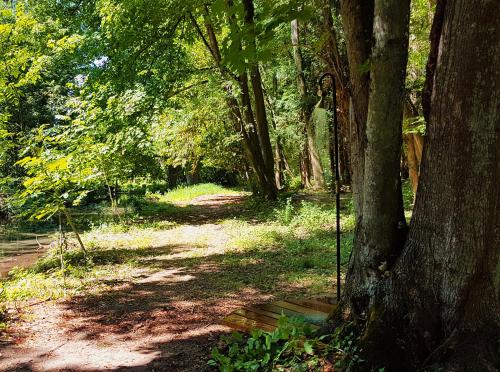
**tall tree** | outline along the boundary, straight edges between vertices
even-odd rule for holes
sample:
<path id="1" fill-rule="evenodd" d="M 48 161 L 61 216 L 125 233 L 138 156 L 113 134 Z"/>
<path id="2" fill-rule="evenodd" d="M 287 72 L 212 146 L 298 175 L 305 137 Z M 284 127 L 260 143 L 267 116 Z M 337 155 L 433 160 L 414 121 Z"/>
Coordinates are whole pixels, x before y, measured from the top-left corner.
<path id="1" fill-rule="evenodd" d="M 499 2 L 458 0 L 438 2 L 433 28 L 431 54 L 429 59 L 427 81 L 429 98 L 427 139 L 424 148 L 421 177 L 408 239 L 403 250 L 382 289 L 377 308 L 371 318 L 378 320 L 370 327 L 374 337 L 383 335 L 386 347 L 402 351 L 403 360 L 391 367 L 400 370 L 421 368 L 468 371 L 495 371 L 500 365 L 498 346 L 500 331 L 500 191 L 499 187 L 500 165 L 500 113 L 497 106 L 500 101 L 500 23 L 497 16 L 500 10 Z M 385 366 L 392 361 L 384 360 Z"/>
<path id="2" fill-rule="evenodd" d="M 399 2 L 376 1 L 374 9 L 375 19 L 373 30 L 375 43 L 370 62 L 370 77 L 371 91 L 368 104 L 366 153 L 360 222 L 353 260 L 343 301 L 351 303 L 353 312 L 367 322 L 363 342 L 371 368 L 384 366 L 388 371 L 439 370 L 461 371 L 496 370 L 500 364 L 498 349 L 500 329 L 500 245 L 499 186 L 500 113 L 497 108 L 500 97 L 500 73 L 496 67 L 500 61 L 500 24 L 497 17 L 500 5 L 494 2 L 457 0 L 438 2 L 431 36 L 432 45 L 428 63 L 424 104 L 428 125 L 421 170 L 421 176 L 408 238 L 402 248 L 398 243 L 398 200 L 394 164 L 400 140 L 395 126 L 387 124 L 380 128 L 382 116 L 388 124 L 400 120 L 400 98 L 394 93 L 401 92 L 395 80 L 401 70 L 396 75 L 383 68 L 406 58 L 401 53 L 391 49 L 401 43 L 405 29 L 403 5 Z M 392 180 L 392 185 L 384 184 L 375 171 L 382 163 L 388 166 L 378 172 Z M 377 208 L 380 221 L 387 221 L 382 227 L 372 217 Z M 379 88 L 395 84 L 387 91 Z M 380 117 L 380 107 L 388 108 Z M 373 240 L 373 232 L 378 232 L 379 238 Z M 375 266 L 381 258 L 390 259 Z M 385 133 L 385 142 L 378 135 Z"/>
<path id="3" fill-rule="evenodd" d="M 254 171 L 262 194 L 271 199 L 276 199 L 277 189 L 274 174 L 274 160 L 272 146 L 270 141 L 263 89 L 256 53 L 256 43 L 254 25 L 254 13 L 253 2 L 244 1 L 244 23 L 247 32 L 250 36 L 247 41 L 249 45 L 244 45 L 239 35 L 233 35 L 233 45 L 241 53 L 244 46 L 251 50 L 251 63 L 247 67 L 244 61 L 235 61 L 241 65 L 238 74 L 233 73 L 224 63 L 216 32 L 209 7 L 205 5 L 203 14 L 206 36 L 194 16 L 191 15 L 191 20 L 198 34 L 212 57 L 215 64 L 225 81 L 223 85 L 226 95 L 226 102 L 228 106 L 230 118 L 236 131 L 241 134 L 244 151 L 249 163 Z M 235 7 L 232 0 L 227 0 L 225 3 L 227 20 L 231 30 L 235 33 L 241 32 L 235 14 Z M 239 101 L 230 82 L 236 82 L 239 88 Z M 248 70 L 250 70 L 250 80 L 252 87 L 253 97 L 248 83 L 249 81 Z"/>
<path id="4" fill-rule="evenodd" d="M 245 45 L 247 49 L 252 51 L 251 61 L 249 66 L 250 80 L 252 86 L 255 110 L 255 121 L 266 174 L 268 178 L 273 179 L 274 171 L 274 162 L 273 151 L 270 139 L 269 132 L 262 81 L 257 58 L 257 48 L 255 22 L 255 10 L 253 0 L 243 0 L 244 16 L 244 24 L 247 28 L 249 35 L 248 45 Z"/>
<path id="5" fill-rule="evenodd" d="M 347 60 L 345 53 L 341 53 L 342 48 L 339 44 L 339 40 L 338 33 L 334 25 L 333 16 L 338 17 L 338 6 L 332 9 L 332 4 L 330 0 L 322 0 L 321 4 L 322 10 L 322 23 L 320 39 L 325 41 L 321 46 L 320 58 L 321 57 L 330 71 L 335 76 L 336 84 L 337 108 L 340 132 L 339 141 L 339 163 L 341 182 L 347 184 L 351 184 L 350 153 L 350 141 L 351 133 L 349 118 L 349 94 L 348 87 L 349 77 Z"/>
<path id="6" fill-rule="evenodd" d="M 383 275 L 379 268 L 393 261 L 402 247 L 406 234 L 406 222 L 404 216 L 399 169 L 402 129 L 403 94 L 407 57 L 409 14 L 409 1 L 389 1 L 375 0 L 373 10 L 373 27 L 368 20 L 362 22 L 367 16 L 358 12 L 360 7 L 344 9 L 350 17 L 362 17 L 359 23 L 368 29 L 373 29 L 374 46 L 367 51 L 367 30 L 359 30 L 360 25 L 354 25 L 354 20 L 349 18 L 346 22 L 346 29 L 350 59 L 350 72 L 353 83 L 353 97 L 354 125 L 357 129 L 353 131 L 353 165 L 357 222 L 354 248 L 348 274 L 344 303 L 353 310 L 355 316 L 364 316 L 373 302 L 376 288 Z M 358 63 L 369 53 L 370 55 L 369 66 L 370 76 L 360 75 Z M 366 11 L 370 10 L 371 6 L 365 3 Z M 367 86 L 369 82 L 369 96 Z"/>

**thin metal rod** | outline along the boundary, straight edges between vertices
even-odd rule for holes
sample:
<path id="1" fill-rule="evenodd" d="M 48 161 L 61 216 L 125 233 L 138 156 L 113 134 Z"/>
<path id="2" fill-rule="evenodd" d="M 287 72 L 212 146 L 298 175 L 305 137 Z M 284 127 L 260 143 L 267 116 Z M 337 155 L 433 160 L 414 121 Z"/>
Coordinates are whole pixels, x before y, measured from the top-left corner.
<path id="1" fill-rule="evenodd" d="M 335 187 L 333 189 L 335 193 L 336 203 L 336 252 L 337 296 L 337 301 L 340 301 L 341 291 L 341 274 L 340 270 L 341 252 L 341 248 L 340 246 L 341 242 L 340 219 L 340 182 L 339 159 L 338 136 L 337 104 L 336 95 L 336 83 L 334 75 L 330 73 L 326 73 L 321 76 L 319 82 L 320 88 L 323 89 L 323 83 L 325 78 L 328 77 L 331 79 L 332 83 L 331 89 L 332 93 L 332 109 L 333 113 L 332 118 L 334 150 L 334 156 L 332 160 L 333 164 L 332 171 L 334 171 L 335 181 Z M 332 139 L 330 134 L 330 136 L 330 142 Z M 330 150 L 331 152 L 331 145 Z"/>

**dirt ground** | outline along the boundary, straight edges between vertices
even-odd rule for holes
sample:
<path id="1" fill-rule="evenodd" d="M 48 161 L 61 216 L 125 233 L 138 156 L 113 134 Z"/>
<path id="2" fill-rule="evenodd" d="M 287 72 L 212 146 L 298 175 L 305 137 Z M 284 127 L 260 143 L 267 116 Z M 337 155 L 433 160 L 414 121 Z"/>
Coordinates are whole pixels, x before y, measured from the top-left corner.
<path id="1" fill-rule="evenodd" d="M 164 246 L 160 240 L 156 247 L 158 254 L 148 257 L 148 268 L 134 267 L 130 280 L 114 282 L 111 290 L 91 296 L 87 295 L 59 301 L 34 304 L 23 310 L 25 316 L 11 330 L 7 340 L 0 344 L 0 370 L 27 371 L 95 371 L 99 370 L 134 371 L 206 371 L 211 348 L 216 345 L 220 334 L 230 330 L 220 324 L 221 319 L 233 310 L 244 305 L 266 301 L 277 294 L 263 293 L 249 285 L 236 291 L 219 290 L 224 273 L 211 256 L 223 253 L 229 239 L 216 221 L 232 215 L 238 208 L 243 196 L 220 196 L 200 197 L 194 201 L 193 213 L 182 221 L 173 241 L 167 230 L 163 235 L 168 242 Z M 184 254 L 192 252 L 193 248 L 190 243 L 197 234 L 202 234 L 207 238 L 202 254 L 209 258 L 187 266 Z M 252 275 L 252 270 L 260 270 L 256 267 L 234 268 L 232 275 Z"/>

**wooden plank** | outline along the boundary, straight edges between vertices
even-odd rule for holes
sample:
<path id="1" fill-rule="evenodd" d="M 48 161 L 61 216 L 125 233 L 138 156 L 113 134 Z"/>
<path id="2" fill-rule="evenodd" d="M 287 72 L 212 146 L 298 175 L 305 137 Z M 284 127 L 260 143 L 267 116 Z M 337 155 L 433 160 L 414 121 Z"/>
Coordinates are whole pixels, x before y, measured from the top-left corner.
<path id="1" fill-rule="evenodd" d="M 336 298 L 324 296 L 311 299 L 296 299 L 283 301 L 279 301 L 250 307 L 244 307 L 236 310 L 223 319 L 223 323 L 234 329 L 247 332 L 257 328 L 267 331 L 272 331 L 277 328 L 279 318 L 283 315 L 290 317 L 301 317 L 310 324 L 312 328 L 319 328 L 318 325 L 324 322 L 328 316 L 336 307 Z"/>
<path id="2" fill-rule="evenodd" d="M 230 314 L 230 316 L 235 314 L 247 319 L 250 321 L 255 321 L 260 324 L 266 324 L 272 327 L 277 328 L 278 324 L 278 319 L 274 318 L 263 315 L 259 313 L 259 309 L 255 309 L 256 311 L 249 310 L 245 309 L 237 309 Z M 319 329 L 318 325 L 310 324 L 311 329 Z M 249 329 L 247 325 L 245 325 L 245 332 Z M 225 319 L 226 322 L 231 322 L 233 318 L 231 317 L 229 321 Z M 241 321 L 242 320 L 238 319 L 239 325 L 240 325 Z M 262 329 L 262 327 L 258 327 Z"/>
<path id="3" fill-rule="evenodd" d="M 270 303 L 272 304 L 264 304 L 258 307 L 261 309 L 271 312 L 275 313 L 281 316 L 283 314 L 289 317 L 293 316 L 295 317 L 303 315 L 300 312 L 291 310 L 280 306 L 278 306 L 274 303 Z"/>
<path id="4" fill-rule="evenodd" d="M 287 300 L 287 303 L 288 302 L 316 310 L 328 314 L 335 309 L 336 306 L 318 301 L 314 300 L 297 300 L 293 299 L 295 300 Z"/>
<path id="5" fill-rule="evenodd" d="M 273 304 L 280 307 L 281 307 L 285 309 L 291 310 L 303 315 L 320 315 L 325 316 L 326 319 L 327 314 L 321 311 L 315 310 L 314 309 L 303 306 L 298 305 L 285 301 L 278 301 Z"/>
<path id="6" fill-rule="evenodd" d="M 280 314 L 262 309 L 261 307 L 244 307 L 243 310 L 253 311 L 253 312 L 267 316 L 275 319 L 279 319 L 281 316 L 281 312 Z"/>
<path id="7" fill-rule="evenodd" d="M 261 314 L 257 313 L 257 312 L 245 309 L 238 309 L 232 312 L 234 313 L 232 314 L 236 314 L 244 317 L 248 319 L 254 320 L 258 322 L 265 323 L 272 326 L 276 327 L 278 322 L 276 318 L 271 317 Z"/>
<path id="8" fill-rule="evenodd" d="M 250 319 L 244 317 L 240 315 L 235 314 L 231 314 L 224 318 L 223 322 L 230 327 L 246 331 L 249 331 L 256 328 L 271 332 L 277 327 L 267 324 L 263 323 Z"/>

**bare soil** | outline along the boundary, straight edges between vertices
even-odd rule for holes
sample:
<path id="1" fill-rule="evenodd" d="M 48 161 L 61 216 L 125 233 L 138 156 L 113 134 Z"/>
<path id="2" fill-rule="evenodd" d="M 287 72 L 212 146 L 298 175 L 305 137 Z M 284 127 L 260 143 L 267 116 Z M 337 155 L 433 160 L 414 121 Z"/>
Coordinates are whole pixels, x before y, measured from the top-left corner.
<path id="1" fill-rule="evenodd" d="M 97 371 L 101 370 L 138 371 L 206 371 L 211 348 L 216 345 L 221 334 L 231 330 L 219 324 L 222 318 L 233 310 L 244 305 L 267 301 L 271 298 L 281 297 L 284 293 L 265 293 L 248 283 L 235 290 L 228 290 L 224 285 L 225 278 L 248 277 L 264 269 L 258 265 L 243 267 L 219 267 L 220 260 L 210 259 L 225 252 L 229 239 L 216 221 L 240 213 L 243 196 L 217 196 L 201 197 L 194 200 L 191 216 L 184 216 L 174 238 L 166 230 L 163 235 L 168 243 L 157 242 L 157 255 L 147 256 L 148 266 L 133 268 L 129 279 L 113 283 L 111 290 L 91 295 L 87 294 L 54 302 L 44 302 L 25 307 L 22 318 L 11 329 L 7 339 L 0 343 L 0 370 L 25 371 Z M 202 250 L 190 244 L 199 233 L 203 235 L 206 243 Z M 198 261 L 188 261 L 194 253 Z"/>

